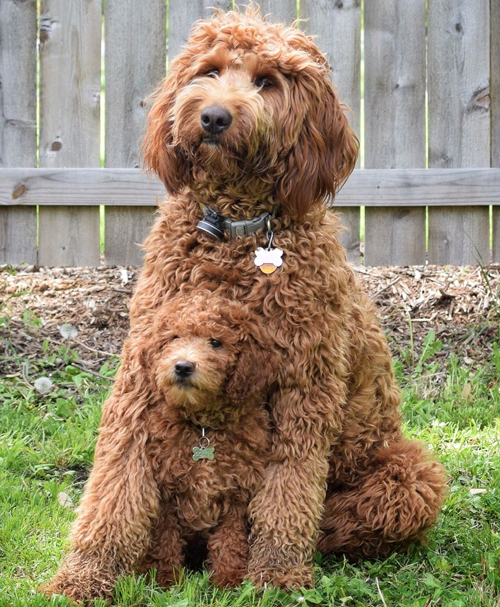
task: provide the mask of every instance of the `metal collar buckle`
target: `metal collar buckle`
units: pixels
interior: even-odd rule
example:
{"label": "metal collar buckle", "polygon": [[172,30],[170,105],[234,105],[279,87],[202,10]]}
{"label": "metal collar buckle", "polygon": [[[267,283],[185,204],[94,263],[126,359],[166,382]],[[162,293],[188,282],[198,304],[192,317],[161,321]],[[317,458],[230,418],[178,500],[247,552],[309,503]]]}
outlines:
{"label": "metal collar buckle", "polygon": [[248,220],[233,221],[224,217],[206,205],[202,205],[202,209],[205,214],[204,218],[197,224],[197,228],[209,235],[221,240],[226,230],[232,239],[238,236],[247,236],[267,227],[270,223],[271,214],[267,211],[255,218]]}

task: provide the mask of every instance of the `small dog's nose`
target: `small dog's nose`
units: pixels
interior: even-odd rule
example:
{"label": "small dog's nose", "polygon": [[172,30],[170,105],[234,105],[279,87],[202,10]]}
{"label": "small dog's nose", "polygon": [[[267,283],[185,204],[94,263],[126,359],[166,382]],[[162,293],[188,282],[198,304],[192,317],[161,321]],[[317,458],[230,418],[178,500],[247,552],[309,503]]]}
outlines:
{"label": "small dog's nose", "polygon": [[180,360],[175,365],[175,373],[179,378],[184,379],[192,375],[195,369],[195,364],[188,361],[184,361]]}
{"label": "small dog's nose", "polygon": [[201,124],[205,131],[211,134],[219,134],[228,129],[232,122],[232,116],[227,110],[220,106],[216,105],[205,108],[203,111],[200,118]]}

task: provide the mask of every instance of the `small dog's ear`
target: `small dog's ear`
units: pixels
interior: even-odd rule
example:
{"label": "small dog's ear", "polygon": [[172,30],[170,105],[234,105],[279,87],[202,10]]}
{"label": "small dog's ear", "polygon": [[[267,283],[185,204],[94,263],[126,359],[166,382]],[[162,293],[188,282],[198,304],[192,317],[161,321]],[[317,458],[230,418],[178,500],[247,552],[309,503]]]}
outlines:
{"label": "small dog's ear", "polygon": [[230,399],[234,403],[244,402],[254,395],[260,394],[265,392],[266,388],[270,386],[275,378],[278,366],[276,356],[273,352],[263,350],[253,339],[245,343],[243,350],[240,354],[226,387],[226,394]]}
{"label": "small dog's ear", "polygon": [[[172,123],[172,112],[178,90],[180,86],[178,79],[176,65],[172,64],[170,74],[160,85],[151,97],[153,103],[147,119],[146,131],[141,148],[142,155],[145,166],[156,173],[170,193],[177,193],[189,180],[189,168],[183,153],[173,144]],[[175,61],[179,62],[180,58]]]}
{"label": "small dog's ear", "polygon": [[291,94],[292,106],[297,104],[305,110],[304,122],[297,142],[291,150],[286,160],[287,168],[278,185],[278,192],[284,211],[295,219],[301,220],[313,206],[329,194],[334,195],[353,171],[358,156],[359,142],[355,134],[350,127],[344,111],[346,107],[339,102],[332,83],[323,77],[314,76],[293,82]]}

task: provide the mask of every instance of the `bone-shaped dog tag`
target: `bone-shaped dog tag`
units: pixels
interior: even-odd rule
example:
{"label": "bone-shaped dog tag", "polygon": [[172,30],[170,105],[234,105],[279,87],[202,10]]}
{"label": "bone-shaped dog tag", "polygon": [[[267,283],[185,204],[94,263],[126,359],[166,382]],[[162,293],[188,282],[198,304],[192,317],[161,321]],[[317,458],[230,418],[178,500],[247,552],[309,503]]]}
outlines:
{"label": "bone-shaped dog tag", "polygon": [[282,255],[283,257],[283,251],[278,248],[265,248],[259,247],[255,252],[255,257],[254,264],[265,274],[271,274],[279,267],[283,264]]}
{"label": "bone-shaped dog tag", "polygon": [[194,461],[198,461],[201,459],[215,460],[215,447],[199,447],[195,446],[193,449],[193,453],[192,458]]}
{"label": "bone-shaped dog tag", "polygon": [[201,459],[215,460],[215,447],[210,447],[210,440],[205,435],[205,428],[202,428],[202,434],[199,440],[199,445],[192,448],[193,453],[192,458],[194,461],[198,461]]}

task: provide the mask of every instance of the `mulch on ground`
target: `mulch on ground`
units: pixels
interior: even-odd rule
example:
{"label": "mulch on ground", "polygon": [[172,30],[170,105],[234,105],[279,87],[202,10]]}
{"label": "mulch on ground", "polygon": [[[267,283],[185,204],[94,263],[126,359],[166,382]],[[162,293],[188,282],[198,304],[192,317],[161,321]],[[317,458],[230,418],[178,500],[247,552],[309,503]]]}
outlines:
{"label": "mulch on ground", "polygon": [[[35,266],[15,271],[5,267],[0,269],[0,375],[19,372],[19,357],[35,360],[43,358],[47,343],[67,345],[78,353],[81,367],[94,374],[110,356],[119,354],[128,330],[128,306],[140,269],[113,267],[89,268],[48,268]],[[443,344],[436,357],[444,363],[450,355],[455,355],[472,369],[477,368],[491,354],[499,336],[500,300],[500,267],[447,267],[427,266],[419,267],[355,268],[359,279],[376,304],[381,321],[395,355],[403,358],[407,369],[418,361],[424,339],[432,330]]]}

